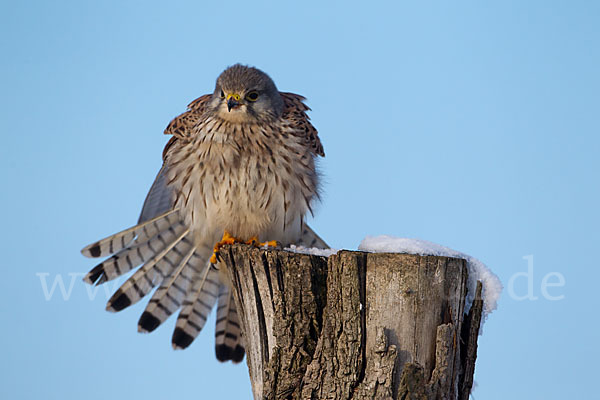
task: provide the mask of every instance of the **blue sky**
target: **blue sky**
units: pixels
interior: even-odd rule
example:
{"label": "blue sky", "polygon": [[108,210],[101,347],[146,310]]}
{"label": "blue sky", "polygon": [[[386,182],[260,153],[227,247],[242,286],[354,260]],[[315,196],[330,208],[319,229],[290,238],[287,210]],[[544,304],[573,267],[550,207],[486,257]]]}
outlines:
{"label": "blue sky", "polygon": [[[600,6],[593,1],[397,2],[226,2],[205,5],[200,2],[104,1],[0,2],[0,121],[3,132],[0,150],[2,228],[1,263],[0,397],[17,399],[204,398],[251,399],[246,365],[218,364],[213,355],[213,322],[188,350],[176,352],[169,347],[173,320],[151,335],[137,334],[136,323],[144,302],[116,315],[104,312],[105,291],[88,292],[80,277],[95,264],[78,253],[85,244],[135,223],[145,195],[161,162],[164,126],[194,98],[212,91],[215,78],[226,66],[239,62],[255,65],[270,74],[280,89],[306,95],[327,156],[320,164],[325,175],[324,196],[312,225],[334,248],[356,248],[364,235],[386,234],[430,240],[475,256],[496,272],[507,288],[480,338],[474,399],[540,399],[591,398],[598,360],[597,284],[600,277],[596,252],[599,241],[599,172]],[[57,287],[47,301],[43,281],[50,286],[58,276],[66,283],[67,297]]]}

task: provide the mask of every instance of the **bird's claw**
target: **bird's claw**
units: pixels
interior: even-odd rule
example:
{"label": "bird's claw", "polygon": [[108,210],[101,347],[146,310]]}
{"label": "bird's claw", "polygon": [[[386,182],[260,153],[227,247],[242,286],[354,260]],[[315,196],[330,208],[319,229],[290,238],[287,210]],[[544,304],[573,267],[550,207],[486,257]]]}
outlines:
{"label": "bird's claw", "polygon": [[214,245],[213,253],[210,259],[211,264],[216,264],[218,260],[218,253],[221,247],[225,245],[237,243],[243,243],[243,241],[234,237],[227,231],[225,231],[222,238],[219,242]]}
{"label": "bird's claw", "polygon": [[209,261],[215,265],[220,258],[218,254],[221,248],[226,245],[237,243],[242,243],[255,246],[256,247],[278,247],[279,243],[274,240],[264,242],[260,242],[257,236],[253,236],[248,241],[244,241],[231,235],[228,231],[225,231],[222,238],[219,242],[215,244],[212,255]]}
{"label": "bird's claw", "polygon": [[244,243],[258,247],[275,247],[280,246],[278,242],[274,240],[264,242],[260,242],[257,236],[254,236]]}

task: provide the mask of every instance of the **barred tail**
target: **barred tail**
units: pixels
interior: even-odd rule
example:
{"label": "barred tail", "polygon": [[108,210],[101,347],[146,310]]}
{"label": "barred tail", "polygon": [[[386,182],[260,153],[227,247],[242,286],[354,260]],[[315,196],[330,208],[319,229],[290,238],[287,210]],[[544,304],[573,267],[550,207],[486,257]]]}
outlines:
{"label": "barred tail", "polygon": [[179,263],[168,278],[163,281],[161,285],[154,294],[148,304],[138,323],[138,331],[143,332],[150,332],[154,330],[161,324],[171,315],[181,307],[187,295],[192,291],[194,280],[201,275],[205,268],[208,269],[207,260],[212,253],[212,248],[208,246],[195,245],[190,247],[187,253],[183,254]]}
{"label": "barred tail", "polygon": [[215,350],[217,359],[222,362],[231,360],[235,363],[241,362],[244,358],[245,352],[243,345],[240,323],[231,289],[226,285],[221,285],[219,292],[215,338]]}
{"label": "barred tail", "polygon": [[328,249],[329,245],[320,237],[307,225],[303,225],[302,233],[299,239],[295,244],[304,246],[310,248]]}
{"label": "barred tail", "polygon": [[80,251],[84,256],[93,258],[100,257],[105,257],[114,254],[127,247],[135,238],[147,238],[153,236],[179,221],[178,208],[167,212],[149,220],[100,240],[85,247]]}
{"label": "barred tail", "polygon": [[179,323],[174,336],[180,336],[177,329],[183,329],[192,339],[185,338],[186,344],[173,341],[184,347],[190,344],[200,331],[217,298],[220,281],[216,268],[207,263],[212,251],[212,245],[195,243],[193,234],[183,223],[179,214],[174,211],[169,211],[161,215],[87,246],[81,252],[88,257],[112,256],[96,266],[83,278],[85,282],[91,284],[100,284],[118,277],[140,266],[135,272],[113,295],[109,300],[106,307],[108,311],[120,311],[137,302],[154,288],[160,286],[153,295],[138,323],[138,331],[143,332],[151,332],[182,306],[185,306],[179,317]]}
{"label": "barred tail", "polygon": [[83,279],[88,284],[101,284],[138,268],[109,299],[106,307],[108,311],[120,311],[137,302],[157,287],[138,323],[138,331],[143,332],[152,332],[181,307],[172,338],[173,348],[180,349],[188,347],[201,331],[214,305],[218,301],[216,333],[216,356],[221,361],[241,362],[245,354],[239,320],[231,291],[227,285],[222,282],[217,267],[208,261],[212,253],[212,243],[200,243],[183,221],[177,210],[173,210],[87,246],[81,252],[88,257],[110,256],[91,270]]}
{"label": "barred tail", "polygon": [[202,264],[194,269],[194,276],[191,291],[190,289],[186,295],[182,305],[183,307],[178,317],[172,339],[172,344],[175,349],[182,349],[188,347],[197,336],[203,327],[217,299],[220,282],[219,273],[215,266],[204,259]]}
{"label": "barred tail", "polygon": [[189,250],[192,244],[191,240],[185,237],[190,232],[183,224],[179,224],[175,227],[171,227],[165,232],[159,234],[163,240],[164,245],[163,249],[156,254],[132,275],[115,293],[108,301],[106,309],[109,311],[119,311],[138,301],[143,297],[150,292],[151,289],[162,282],[170,276],[183,257]]}

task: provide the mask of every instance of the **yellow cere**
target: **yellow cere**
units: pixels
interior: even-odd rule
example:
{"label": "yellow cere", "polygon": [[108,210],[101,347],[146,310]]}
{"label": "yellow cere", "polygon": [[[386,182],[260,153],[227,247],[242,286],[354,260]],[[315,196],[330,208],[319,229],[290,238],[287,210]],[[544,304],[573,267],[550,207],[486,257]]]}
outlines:
{"label": "yellow cere", "polygon": [[227,95],[227,99],[228,101],[231,97],[232,98],[237,101],[239,101],[241,97],[240,96],[239,94],[235,93]]}

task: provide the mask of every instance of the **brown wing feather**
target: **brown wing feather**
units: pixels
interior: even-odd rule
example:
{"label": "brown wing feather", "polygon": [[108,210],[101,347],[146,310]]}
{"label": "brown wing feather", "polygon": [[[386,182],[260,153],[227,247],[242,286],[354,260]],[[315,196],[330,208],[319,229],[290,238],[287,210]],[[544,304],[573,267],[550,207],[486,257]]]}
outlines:
{"label": "brown wing feather", "polygon": [[287,92],[280,92],[284,102],[283,118],[289,120],[291,123],[299,128],[299,134],[305,137],[310,148],[313,153],[320,156],[325,156],[324,150],[315,127],[310,123],[310,119],[306,112],[311,109],[302,102],[306,99],[303,96]]}
{"label": "brown wing feather", "polygon": [[191,136],[194,127],[206,109],[206,107],[212,96],[211,93],[200,97],[192,101],[188,106],[188,110],[173,119],[168,125],[164,131],[164,134],[171,135],[173,136],[167,143],[163,151],[163,161],[164,161],[169,151],[177,141],[179,138],[184,139]]}
{"label": "brown wing feather", "polygon": [[[303,136],[307,142],[307,144],[313,153],[320,156],[325,156],[324,150],[315,128],[311,123],[307,113],[311,109],[303,102],[306,98],[297,94],[286,92],[279,92],[284,101],[284,109],[282,117],[290,122],[298,128],[298,134]],[[173,135],[165,147],[163,154],[163,160],[171,148],[179,138],[184,139],[191,136],[194,127],[205,111],[207,105],[211,98],[210,94],[199,97],[190,103],[187,111],[174,118],[169,124],[163,133]]]}
{"label": "brown wing feather", "polygon": [[203,114],[212,95],[208,94],[198,98],[190,103],[187,111],[174,118],[169,124],[163,133],[176,137],[183,138],[191,136],[193,128],[197,123],[199,119]]}

